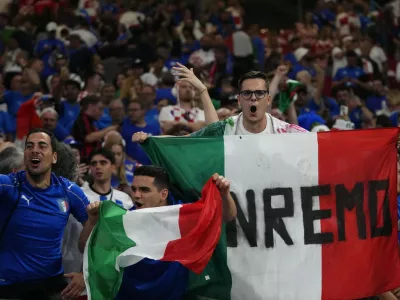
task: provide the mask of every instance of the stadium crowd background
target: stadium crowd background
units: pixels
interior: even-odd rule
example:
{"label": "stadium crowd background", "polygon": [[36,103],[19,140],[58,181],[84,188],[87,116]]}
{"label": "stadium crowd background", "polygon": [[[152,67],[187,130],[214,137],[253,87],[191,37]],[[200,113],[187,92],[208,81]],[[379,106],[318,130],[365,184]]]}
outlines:
{"label": "stadium crowd background", "polygon": [[112,179],[112,186],[129,194],[135,167],[151,163],[140,146],[132,141],[132,134],[143,131],[151,135],[184,135],[204,127],[205,119],[200,97],[190,84],[183,83],[177,88],[172,67],[180,63],[192,68],[207,87],[220,120],[239,113],[236,97],[238,78],[251,69],[266,72],[279,89],[270,111],[273,116],[312,131],[359,129],[399,126],[400,113],[400,0],[388,1],[382,5],[373,1],[361,0],[319,0],[313,11],[306,11],[302,19],[290,29],[261,28],[251,22],[239,0],[205,1],[199,6],[186,1],[156,1],[88,0],[72,1],[8,0],[0,2],[0,98],[0,127],[1,151],[7,147],[23,147],[25,137],[32,128],[42,127],[52,131],[60,142],[70,145],[80,166],[78,183],[82,185],[86,180],[90,180],[88,158],[93,149],[104,147],[115,153],[116,171]]}

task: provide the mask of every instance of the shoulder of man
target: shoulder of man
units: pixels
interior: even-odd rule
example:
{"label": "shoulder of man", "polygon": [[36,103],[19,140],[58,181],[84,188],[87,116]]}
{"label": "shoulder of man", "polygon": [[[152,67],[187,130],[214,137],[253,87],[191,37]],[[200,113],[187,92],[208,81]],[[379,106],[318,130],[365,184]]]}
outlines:
{"label": "shoulder of man", "polygon": [[56,176],[59,182],[66,193],[68,197],[68,199],[72,200],[70,197],[74,198],[73,200],[80,200],[85,206],[89,204],[86,196],[82,189],[75,183],[65,178],[60,176]]}
{"label": "shoulder of man", "polygon": [[133,202],[130,196],[126,193],[122,191],[114,189],[113,192],[114,194],[113,199],[115,202],[117,204],[123,207],[128,210],[133,207]]}
{"label": "shoulder of man", "polygon": [[279,134],[282,133],[295,133],[308,132],[307,130],[297,125],[288,123],[278,119],[270,115],[270,116],[273,121],[274,131]]}

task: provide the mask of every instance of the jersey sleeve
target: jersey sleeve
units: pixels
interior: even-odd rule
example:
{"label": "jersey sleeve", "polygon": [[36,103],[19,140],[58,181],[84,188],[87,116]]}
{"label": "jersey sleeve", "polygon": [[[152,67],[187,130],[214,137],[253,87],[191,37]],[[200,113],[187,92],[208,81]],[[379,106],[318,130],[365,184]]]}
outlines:
{"label": "jersey sleeve", "polygon": [[[0,175],[0,205],[3,201],[2,200],[6,197],[3,197],[8,189],[12,189],[15,188],[15,185],[13,181],[10,176],[11,175]],[[1,204],[0,206],[1,208]]]}
{"label": "jersey sleeve", "polygon": [[289,124],[287,131],[289,133],[293,133],[308,132],[307,130],[297,125],[293,124]]}
{"label": "jersey sleeve", "polygon": [[67,193],[69,201],[70,207],[70,211],[75,218],[81,223],[87,222],[88,216],[86,209],[87,205],[89,205],[89,202],[86,196],[79,186],[78,187],[75,183],[69,182],[67,189]]}

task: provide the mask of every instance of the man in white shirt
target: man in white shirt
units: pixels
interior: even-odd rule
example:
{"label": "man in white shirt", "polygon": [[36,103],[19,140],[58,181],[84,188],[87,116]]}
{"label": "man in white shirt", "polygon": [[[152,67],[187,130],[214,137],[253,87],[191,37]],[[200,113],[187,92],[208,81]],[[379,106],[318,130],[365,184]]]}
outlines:
{"label": "man in white shirt", "polygon": [[93,184],[86,183],[81,187],[91,204],[92,202],[99,201],[105,201],[107,200],[112,201],[127,210],[131,209],[133,205],[133,202],[129,195],[123,192],[116,190],[111,187],[111,179],[116,170],[114,153],[106,149],[100,149],[93,152],[90,157],[90,170],[93,180]]}
{"label": "man in white shirt", "polygon": [[183,81],[177,85],[178,97],[178,104],[173,106],[172,105],[168,106],[162,108],[159,115],[159,121],[162,128],[163,132],[167,131],[175,125],[182,124],[194,131],[198,130],[205,125],[205,120],[204,111],[194,105],[194,100],[195,92],[193,86],[189,82]]}

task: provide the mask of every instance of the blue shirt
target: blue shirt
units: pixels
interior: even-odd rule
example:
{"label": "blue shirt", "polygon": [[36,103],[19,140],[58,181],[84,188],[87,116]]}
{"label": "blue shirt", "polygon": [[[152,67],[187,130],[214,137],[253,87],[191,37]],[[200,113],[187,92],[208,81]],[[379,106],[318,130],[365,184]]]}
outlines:
{"label": "blue shirt", "polygon": [[3,133],[7,134],[8,133],[15,133],[16,131],[16,125],[13,121],[11,117],[7,112],[1,111],[0,112],[0,129],[1,129]]}
{"label": "blue shirt", "polygon": [[[333,118],[340,115],[340,107],[336,100],[328,97],[323,97],[322,101],[323,99],[326,108],[328,108],[329,112],[329,118]],[[308,108],[313,111],[317,112],[320,110],[320,106],[316,104],[313,98],[308,104]]]}
{"label": "blue shirt", "polygon": [[363,116],[361,108],[356,108],[349,112],[349,117],[352,123],[353,122],[354,124],[356,129],[360,129],[361,128],[362,120],[362,116]]}
{"label": "blue shirt", "polygon": [[[11,218],[2,238],[0,250],[0,285],[5,285],[32,280],[38,280],[56,276],[63,273],[61,249],[61,244],[66,224],[71,213],[79,222],[83,223],[88,219],[86,207],[89,203],[81,189],[75,184],[61,177],[51,174],[51,186],[45,189],[39,189],[31,186],[27,180],[25,171],[6,175],[0,175],[0,228],[3,228],[5,220],[11,212],[20,195],[18,205]],[[17,186],[20,181],[20,194]]]}
{"label": "blue shirt", "polygon": [[[397,198],[397,204],[398,216],[398,220],[400,220],[400,195],[398,195]],[[398,240],[400,243],[400,232],[398,232]]]}
{"label": "blue shirt", "polygon": [[298,119],[299,126],[309,131],[311,131],[312,127],[317,124],[318,125],[326,124],[325,120],[320,116],[313,111],[310,111],[299,116]]}
{"label": "blue shirt", "polygon": [[125,173],[128,184],[129,185],[131,186],[133,182],[134,176],[134,172],[136,168],[137,163],[133,161],[126,159],[125,162]]}
{"label": "blue shirt", "polygon": [[366,75],[365,74],[362,68],[358,67],[354,67],[346,66],[348,67],[339,68],[333,79],[333,81],[340,81],[347,77],[350,78],[355,79],[359,79],[362,75]]}
{"label": "blue shirt", "polygon": [[295,65],[298,63],[293,53],[289,53],[284,56],[284,61],[289,61],[293,67]]}
{"label": "blue shirt", "polygon": [[370,111],[375,113],[377,111],[382,109],[383,107],[383,103],[386,103],[387,105],[387,100],[386,96],[370,96],[372,97],[368,97],[366,101],[366,105],[367,107]]}
{"label": "blue shirt", "polygon": [[138,143],[132,142],[132,136],[134,133],[142,131],[146,133],[151,136],[151,135],[155,136],[161,134],[161,129],[159,124],[151,123],[147,124],[143,127],[139,127],[131,123],[130,120],[125,120],[123,125],[121,129],[121,133],[126,143],[126,154],[143,165],[149,165],[152,163],[143,149]]}
{"label": "blue shirt", "polygon": [[33,97],[33,93],[25,96],[20,93],[21,92],[15,91],[6,91],[3,97],[3,101],[7,104],[7,109],[9,113],[10,113],[12,117],[16,117],[19,109],[21,105],[25,102],[29,100]]}
{"label": "blue shirt", "polygon": [[155,104],[157,104],[160,100],[165,99],[167,99],[168,100],[170,105],[176,105],[177,103],[177,99],[172,93],[172,88],[159,88],[158,90],[157,88],[156,95]]}
{"label": "blue shirt", "polygon": [[153,108],[147,111],[145,116],[145,120],[147,124],[159,124],[159,112],[157,108]]}
{"label": "blue shirt", "polygon": [[99,120],[95,121],[95,126],[100,130],[101,130],[108,127],[112,125],[112,119],[109,113],[109,109],[107,106],[104,110],[103,114]]}
{"label": "blue shirt", "polygon": [[54,65],[55,61],[55,54],[58,52],[63,54],[66,55],[66,50],[64,44],[61,40],[55,39],[45,39],[38,42],[34,51],[36,57],[40,53],[45,49],[50,49],[50,50],[41,55],[40,58],[44,63],[44,69],[42,73],[42,74],[45,78],[55,73]]}
{"label": "blue shirt", "polygon": [[72,128],[80,112],[80,104],[78,103],[72,103],[72,104],[67,101],[63,101],[62,103],[61,101],[61,107],[62,115],[59,120],[59,124],[63,126],[65,130],[69,133],[71,133]]}

